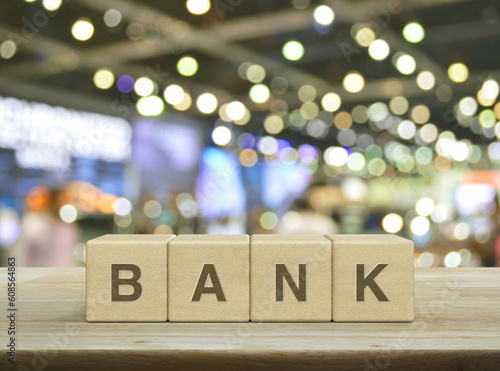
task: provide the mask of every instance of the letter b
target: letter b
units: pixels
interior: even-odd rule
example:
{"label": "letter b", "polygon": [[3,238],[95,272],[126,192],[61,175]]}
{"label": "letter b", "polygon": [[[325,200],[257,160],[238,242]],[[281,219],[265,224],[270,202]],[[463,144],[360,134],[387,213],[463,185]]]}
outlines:
{"label": "letter b", "polygon": [[[142,294],[142,285],[138,282],[141,276],[140,268],[136,265],[132,264],[111,264],[111,277],[112,301],[134,301],[139,299]],[[127,285],[132,286],[134,290],[132,294],[125,295],[119,294],[119,287],[122,285]],[[119,271],[129,271],[134,275],[130,278],[119,278]]]}

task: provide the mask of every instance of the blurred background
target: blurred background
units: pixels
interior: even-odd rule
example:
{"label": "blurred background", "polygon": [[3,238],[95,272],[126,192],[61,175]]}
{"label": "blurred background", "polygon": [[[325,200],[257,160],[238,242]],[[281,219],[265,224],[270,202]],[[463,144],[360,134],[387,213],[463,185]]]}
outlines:
{"label": "blurred background", "polygon": [[10,0],[0,4],[0,248],[3,266],[7,256],[16,255],[23,266],[84,266],[86,240],[109,233],[396,233],[414,241],[416,267],[500,266],[499,214],[500,162],[499,41],[500,33],[500,3],[493,0],[321,0]]}

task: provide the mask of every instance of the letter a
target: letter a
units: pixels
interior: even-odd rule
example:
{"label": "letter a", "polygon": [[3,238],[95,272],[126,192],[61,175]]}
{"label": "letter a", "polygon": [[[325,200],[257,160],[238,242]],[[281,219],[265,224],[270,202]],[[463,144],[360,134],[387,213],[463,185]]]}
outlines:
{"label": "letter a", "polygon": [[[192,298],[192,302],[193,301],[199,302],[202,294],[215,294],[218,301],[226,301],[220,282],[213,264],[204,264],[202,271]],[[213,286],[211,287],[206,287],[205,285],[209,275]]]}

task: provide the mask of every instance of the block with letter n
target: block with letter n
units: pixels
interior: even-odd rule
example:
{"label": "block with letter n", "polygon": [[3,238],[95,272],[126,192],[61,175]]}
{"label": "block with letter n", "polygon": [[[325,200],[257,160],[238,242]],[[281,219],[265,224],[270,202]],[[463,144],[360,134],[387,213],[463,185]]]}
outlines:
{"label": "block with letter n", "polygon": [[257,234],[251,236],[251,256],[250,260],[251,270],[251,321],[256,322],[331,322],[331,295],[331,242],[321,235],[309,234],[283,235]]}

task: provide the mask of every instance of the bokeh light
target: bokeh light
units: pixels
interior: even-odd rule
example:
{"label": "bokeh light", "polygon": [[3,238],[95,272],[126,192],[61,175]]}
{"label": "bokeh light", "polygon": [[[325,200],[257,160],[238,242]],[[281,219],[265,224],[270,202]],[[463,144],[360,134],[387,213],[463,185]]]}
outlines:
{"label": "bokeh light", "polygon": [[365,83],[363,76],[360,73],[356,72],[350,72],[344,77],[343,84],[345,90],[351,93],[356,93],[360,92],[363,88]]}
{"label": "bokeh light", "polygon": [[399,71],[401,73],[405,75],[409,75],[413,73],[415,71],[416,67],[416,63],[413,57],[409,55],[405,54],[404,54],[400,56],[399,56],[396,61],[396,67]]}
{"label": "bokeh light", "polygon": [[212,113],[217,109],[217,105],[218,105],[217,99],[213,94],[209,93],[202,93],[198,98],[196,103],[198,108],[200,112],[207,114],[211,114]]}
{"label": "bokeh light", "polygon": [[242,102],[237,101],[233,101],[227,105],[226,111],[228,116],[230,120],[239,120],[243,118],[245,114],[245,107]]}
{"label": "bokeh light", "polygon": [[448,75],[450,79],[450,80],[456,83],[461,83],[466,81],[468,77],[469,73],[468,69],[466,65],[462,63],[453,63],[448,69]]}
{"label": "bokeh light", "polygon": [[71,30],[73,36],[76,40],[83,41],[89,40],[92,36],[94,32],[94,27],[90,20],[82,18],[74,23]]}
{"label": "bokeh light", "polygon": [[197,60],[192,57],[188,56],[187,56],[180,59],[177,64],[177,69],[178,73],[182,75],[187,77],[192,76],[198,71],[198,64]]}
{"label": "bokeh light", "polygon": [[429,220],[425,217],[421,216],[417,216],[419,217],[414,218],[411,223],[411,229],[414,234],[418,236],[422,236],[426,234],[429,230],[430,228],[430,224]]}
{"label": "bokeh light", "polygon": [[195,15],[201,15],[206,13],[210,10],[211,6],[211,4],[210,0],[187,0],[186,3],[186,7],[189,12]]}
{"label": "bokeh light", "polygon": [[59,210],[59,215],[62,220],[67,223],[71,223],[75,222],[78,216],[78,213],[76,209],[73,205],[67,204],[62,206]]}
{"label": "bokeh light", "polygon": [[17,46],[15,42],[11,40],[6,40],[1,44],[0,49],[0,56],[4,59],[8,59],[12,58],[15,54],[17,50]]}
{"label": "bokeh light", "polygon": [[382,221],[382,226],[385,231],[389,233],[398,233],[403,227],[404,223],[403,218],[399,215],[394,213],[390,213],[385,216]]}
{"label": "bokeh light", "polygon": [[404,27],[402,32],[404,37],[408,42],[413,43],[417,43],[423,40],[425,36],[425,33],[424,29],[419,23],[415,22],[410,22],[412,23],[409,23]]}
{"label": "bokeh light", "polygon": [[249,95],[251,100],[256,103],[264,103],[269,100],[270,96],[270,91],[268,87],[266,85],[262,84],[258,84],[253,86],[250,90]]}
{"label": "bokeh light", "polygon": [[182,100],[184,96],[184,90],[179,85],[173,84],[167,87],[164,92],[164,97],[166,102],[172,105],[174,105],[179,104]]}
{"label": "bokeh light", "polygon": [[115,27],[119,25],[121,23],[122,17],[121,13],[118,10],[114,9],[110,9],[105,12],[104,16],[104,20],[105,24],[109,27]]}
{"label": "bokeh light", "polygon": [[283,56],[287,59],[291,61],[296,61],[302,58],[304,54],[304,48],[302,44],[300,42],[291,40],[284,45],[282,50]]}
{"label": "bokeh light", "polygon": [[334,14],[333,10],[329,7],[325,5],[320,5],[315,9],[314,14],[314,18],[317,23],[321,25],[329,25],[333,23],[335,17]]}
{"label": "bokeh light", "polygon": [[43,0],[42,5],[43,3],[44,8],[50,11],[55,11],[59,9],[62,4],[62,0]]}
{"label": "bokeh light", "polygon": [[230,129],[224,126],[217,126],[212,132],[212,139],[214,143],[221,146],[225,146],[226,145],[231,141],[232,137],[232,133]]}
{"label": "bokeh light", "polygon": [[388,44],[385,40],[379,39],[374,41],[370,44],[370,45],[368,50],[370,55],[374,60],[379,60],[377,61],[384,60],[389,55],[390,51],[389,45]]}
{"label": "bokeh light", "polygon": [[419,73],[417,77],[417,83],[419,87],[423,90],[429,90],[433,88],[435,84],[435,78],[431,71],[424,71],[420,73]]}
{"label": "bokeh light", "polygon": [[374,32],[371,28],[365,27],[361,27],[363,28],[358,29],[355,35],[355,39],[357,43],[361,46],[365,47],[369,47],[371,43],[375,40],[376,36]]}
{"label": "bokeh light", "polygon": [[102,89],[108,89],[113,86],[115,77],[113,73],[110,69],[106,68],[102,68],[97,71],[94,75],[93,81],[97,88]]}
{"label": "bokeh light", "polygon": [[134,87],[134,80],[132,76],[126,74],[121,76],[120,76],[117,81],[117,85],[118,89],[122,92],[127,93],[132,91]]}
{"label": "bokeh light", "polygon": [[141,115],[146,116],[158,116],[163,112],[164,108],[164,104],[162,99],[156,96],[148,96],[139,99],[136,104],[137,110]]}
{"label": "bokeh light", "polygon": [[260,224],[264,229],[268,230],[272,230],[276,228],[278,226],[279,220],[278,216],[273,212],[269,211],[263,213],[260,217]]}
{"label": "bokeh light", "polygon": [[141,77],[135,82],[134,86],[134,90],[137,95],[142,97],[146,97],[150,95],[154,92],[155,86],[154,82],[149,78],[145,77]]}

